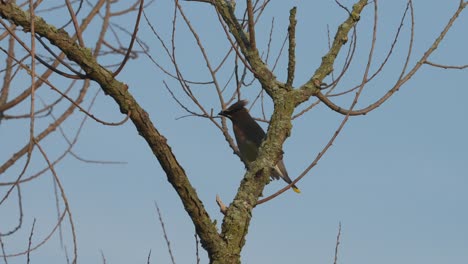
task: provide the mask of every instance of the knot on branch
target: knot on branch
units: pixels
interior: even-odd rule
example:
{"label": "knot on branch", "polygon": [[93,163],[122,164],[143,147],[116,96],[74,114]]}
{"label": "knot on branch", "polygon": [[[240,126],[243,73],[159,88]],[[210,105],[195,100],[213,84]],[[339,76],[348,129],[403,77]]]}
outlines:
{"label": "knot on branch", "polygon": [[360,19],[360,13],[358,13],[354,11],[352,13],[351,11],[351,16],[354,22],[358,22]]}

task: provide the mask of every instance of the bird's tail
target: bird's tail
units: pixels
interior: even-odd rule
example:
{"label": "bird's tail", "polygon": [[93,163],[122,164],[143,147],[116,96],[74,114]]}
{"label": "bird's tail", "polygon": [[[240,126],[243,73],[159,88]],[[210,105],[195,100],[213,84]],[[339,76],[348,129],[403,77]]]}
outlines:
{"label": "bird's tail", "polygon": [[[292,182],[292,181],[289,177],[283,162],[281,159],[276,166],[274,168],[272,172],[272,176],[275,180],[276,179],[282,178],[286,183],[291,184]],[[295,185],[292,185],[291,187],[297,194],[301,193],[300,189]]]}
{"label": "bird's tail", "polygon": [[299,193],[297,194],[301,193],[300,189],[298,188],[294,185],[290,188],[292,188],[294,192]]}

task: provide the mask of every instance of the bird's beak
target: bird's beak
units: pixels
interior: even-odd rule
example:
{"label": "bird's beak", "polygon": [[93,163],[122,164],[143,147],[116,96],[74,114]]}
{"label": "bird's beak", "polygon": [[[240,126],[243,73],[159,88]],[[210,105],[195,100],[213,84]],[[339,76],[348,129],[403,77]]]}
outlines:
{"label": "bird's beak", "polygon": [[225,113],[226,112],[222,111],[218,113],[218,116],[222,116],[226,117]]}

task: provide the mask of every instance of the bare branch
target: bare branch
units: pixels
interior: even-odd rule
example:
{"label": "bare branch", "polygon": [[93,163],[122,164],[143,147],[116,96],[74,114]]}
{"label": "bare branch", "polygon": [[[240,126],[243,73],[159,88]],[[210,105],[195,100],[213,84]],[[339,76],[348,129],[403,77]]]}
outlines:
{"label": "bare branch", "polygon": [[36,224],[36,220],[34,217],[34,219],[31,230],[29,238],[27,254],[27,264],[31,263],[30,262],[30,253],[32,241],[32,237],[34,232],[35,222]]}
{"label": "bare branch", "polygon": [[[326,145],[311,164],[304,171],[299,177],[294,180],[287,186],[273,194],[257,202],[257,205],[268,201],[278,196],[283,193],[290,188],[299,181],[306,175],[308,171],[313,168],[332,145],[335,140],[342,130],[344,126],[347,122],[350,116],[349,112],[343,119],[340,125]],[[355,107],[367,81],[374,50],[376,41],[377,27],[377,17],[378,19],[377,10],[377,6],[378,1],[374,0],[374,20],[373,37],[370,51],[369,52],[367,65],[362,79],[361,85],[358,91],[355,96],[350,108],[351,110]]]}
{"label": "bare branch", "polygon": [[[78,38],[78,42],[80,46],[84,47],[85,45],[84,41],[82,37],[82,33],[79,26],[75,13],[71,4],[70,0],[66,0],[66,5],[68,10],[75,29],[77,38]],[[81,6],[81,4],[80,3],[80,8],[77,10],[80,10]]]}
{"label": "bare branch", "polygon": [[459,70],[468,68],[468,64],[466,65],[458,65],[460,66],[454,65],[446,65],[434,63],[429,61],[425,61],[424,63],[429,65],[435,67],[446,69],[459,69]]}
{"label": "bare branch", "polygon": [[256,50],[255,28],[254,17],[253,12],[252,1],[253,0],[246,0],[247,2],[247,7],[248,21],[249,37],[250,47],[252,50]]}
{"label": "bare branch", "polygon": [[364,8],[367,4],[367,0],[361,0],[354,5],[351,13],[347,19],[339,26],[334,38],[334,40],[331,48],[326,55],[322,58],[322,62],[318,69],[315,72],[310,80],[301,86],[297,92],[299,96],[297,100],[296,105],[308,100],[311,95],[316,95],[320,93],[320,87],[325,77],[329,75],[332,71],[334,62],[342,47],[348,40],[348,34],[351,29],[357,24],[360,18],[360,14]]}
{"label": "bare branch", "polygon": [[135,41],[138,30],[139,25],[141,17],[142,11],[143,13],[144,0],[140,0],[140,5],[138,13],[136,23],[135,21],[135,26],[128,49],[123,61],[122,62],[119,67],[113,74],[114,77],[118,75],[125,65],[129,58],[132,51],[133,46]]}
{"label": "bare branch", "polygon": [[164,222],[162,218],[162,215],[158,205],[156,201],[155,202],[155,207],[157,212],[161,227],[162,227],[164,238],[166,242],[168,249],[169,254],[171,258],[171,262],[174,264],[176,263],[172,251],[169,239],[167,235],[167,234]]}
{"label": "bare branch", "polygon": [[294,8],[290,10],[290,15],[289,19],[290,21],[288,29],[289,42],[288,63],[288,72],[287,76],[286,87],[292,87],[293,81],[294,81],[295,67],[296,62],[295,59],[296,54],[295,53],[296,41],[295,30],[297,22],[296,17],[295,19],[296,15],[297,8],[295,6]]}
{"label": "bare branch", "polygon": [[[348,114],[353,116],[358,115],[364,115],[380,106],[394,94],[405,83],[419,70],[421,66],[425,64],[430,55],[435,51],[446,35],[449,30],[451,29],[453,24],[466,6],[462,3],[452,16],[442,31],[432,44],[418,61],[409,72],[405,75],[402,70],[402,75],[394,86],[384,95],[379,99],[372,104],[367,107],[357,110],[352,111],[347,109],[342,108],[334,103],[322,94],[319,91],[316,95],[321,101],[331,109],[339,113],[344,115]],[[406,60],[409,61],[409,55]],[[407,67],[405,65],[404,69]]]}
{"label": "bare branch", "polygon": [[228,209],[226,205],[224,204],[219,196],[220,195],[216,195],[216,201],[220,209],[220,212],[225,215],[227,211],[227,209]]}
{"label": "bare branch", "polygon": [[[210,252],[215,252],[225,244],[216,232],[216,228],[208,215],[195,190],[190,183],[182,167],[177,160],[165,139],[154,126],[149,116],[136,101],[134,97],[128,92],[126,85],[116,80],[109,71],[100,66],[97,62],[90,54],[89,50],[73,45],[71,40],[65,33],[55,30],[40,19],[36,19],[36,33],[50,40],[52,44],[57,46],[67,55],[69,59],[77,63],[87,74],[90,79],[97,82],[106,93],[114,99],[119,106],[122,113],[128,114],[131,110],[130,118],[136,127],[140,135],[145,139],[167,174],[168,180],[173,186],[178,193],[188,213],[191,217],[201,238],[203,246]],[[4,18],[8,19],[23,27],[27,32],[30,28],[29,23],[25,20],[26,14],[20,9],[13,5],[8,5],[8,9],[4,5],[0,5],[0,15]]]}
{"label": "bare branch", "polygon": [[336,240],[335,249],[334,260],[334,264],[337,264],[338,262],[338,251],[340,243],[341,231],[341,221],[339,224],[338,232]]}

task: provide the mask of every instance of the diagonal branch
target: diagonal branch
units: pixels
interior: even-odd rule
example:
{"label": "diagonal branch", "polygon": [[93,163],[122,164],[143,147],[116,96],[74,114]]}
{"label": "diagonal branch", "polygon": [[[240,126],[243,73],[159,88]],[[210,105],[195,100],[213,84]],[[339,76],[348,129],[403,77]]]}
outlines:
{"label": "diagonal branch", "polygon": [[254,45],[251,45],[251,42],[248,37],[242,26],[238,21],[234,13],[233,6],[225,0],[214,0],[212,4],[215,6],[216,10],[228,27],[230,32],[234,37],[250,67],[256,79],[261,83],[262,87],[270,96],[274,98],[279,96],[278,88],[282,88],[285,86],[279,82],[271,70],[267,66],[265,62],[261,58],[258,51]]}
{"label": "diagonal branch", "polygon": [[412,68],[405,75],[403,71],[401,76],[393,87],[389,90],[380,98],[373,103],[368,106],[364,108],[355,110],[347,109],[341,107],[335,104],[328,98],[326,96],[319,92],[316,95],[319,100],[320,100],[331,109],[341,114],[354,116],[359,115],[364,115],[380,106],[386,101],[395,93],[400,89],[400,87],[413,77],[416,72],[425,64],[432,53],[434,52],[445,37],[448,32],[452,27],[454,23],[467,5],[461,2],[458,8],[451,17],[442,31],[439,35]]}
{"label": "diagonal branch", "polygon": [[297,99],[296,104],[297,105],[308,100],[311,95],[315,95],[320,92],[320,87],[325,77],[329,75],[333,71],[333,67],[335,60],[339,53],[341,49],[346,43],[348,39],[348,34],[351,30],[359,21],[361,12],[367,4],[368,0],[361,0],[355,4],[348,18],[339,26],[330,49],[326,55],[322,59],[321,65],[319,67],[315,72],[311,79],[300,87],[301,88],[297,91],[298,95]]}
{"label": "diagonal branch", "polygon": [[[111,72],[107,70],[99,64],[92,55],[90,50],[81,47],[74,43],[65,30],[58,30],[52,26],[48,25],[42,18],[36,17],[34,20],[36,34],[46,38],[65,53],[69,59],[77,63],[86,73],[89,78],[99,84],[106,94],[110,95],[116,102],[119,106],[122,113],[126,114],[130,112],[130,118],[134,124],[139,133],[145,140],[155,155],[166,174],[169,181],[177,192],[181,199],[187,212],[190,216],[201,239],[202,245],[210,254],[214,254],[222,248],[224,244],[204,207],[195,190],[190,183],[184,170],[177,160],[165,138],[156,128],[153,124],[148,114],[137,102],[133,96],[129,93],[128,88],[125,84],[116,80]],[[13,3],[0,5],[0,16],[11,21],[17,25],[23,27],[24,31],[30,31],[31,27],[28,15]]]}

